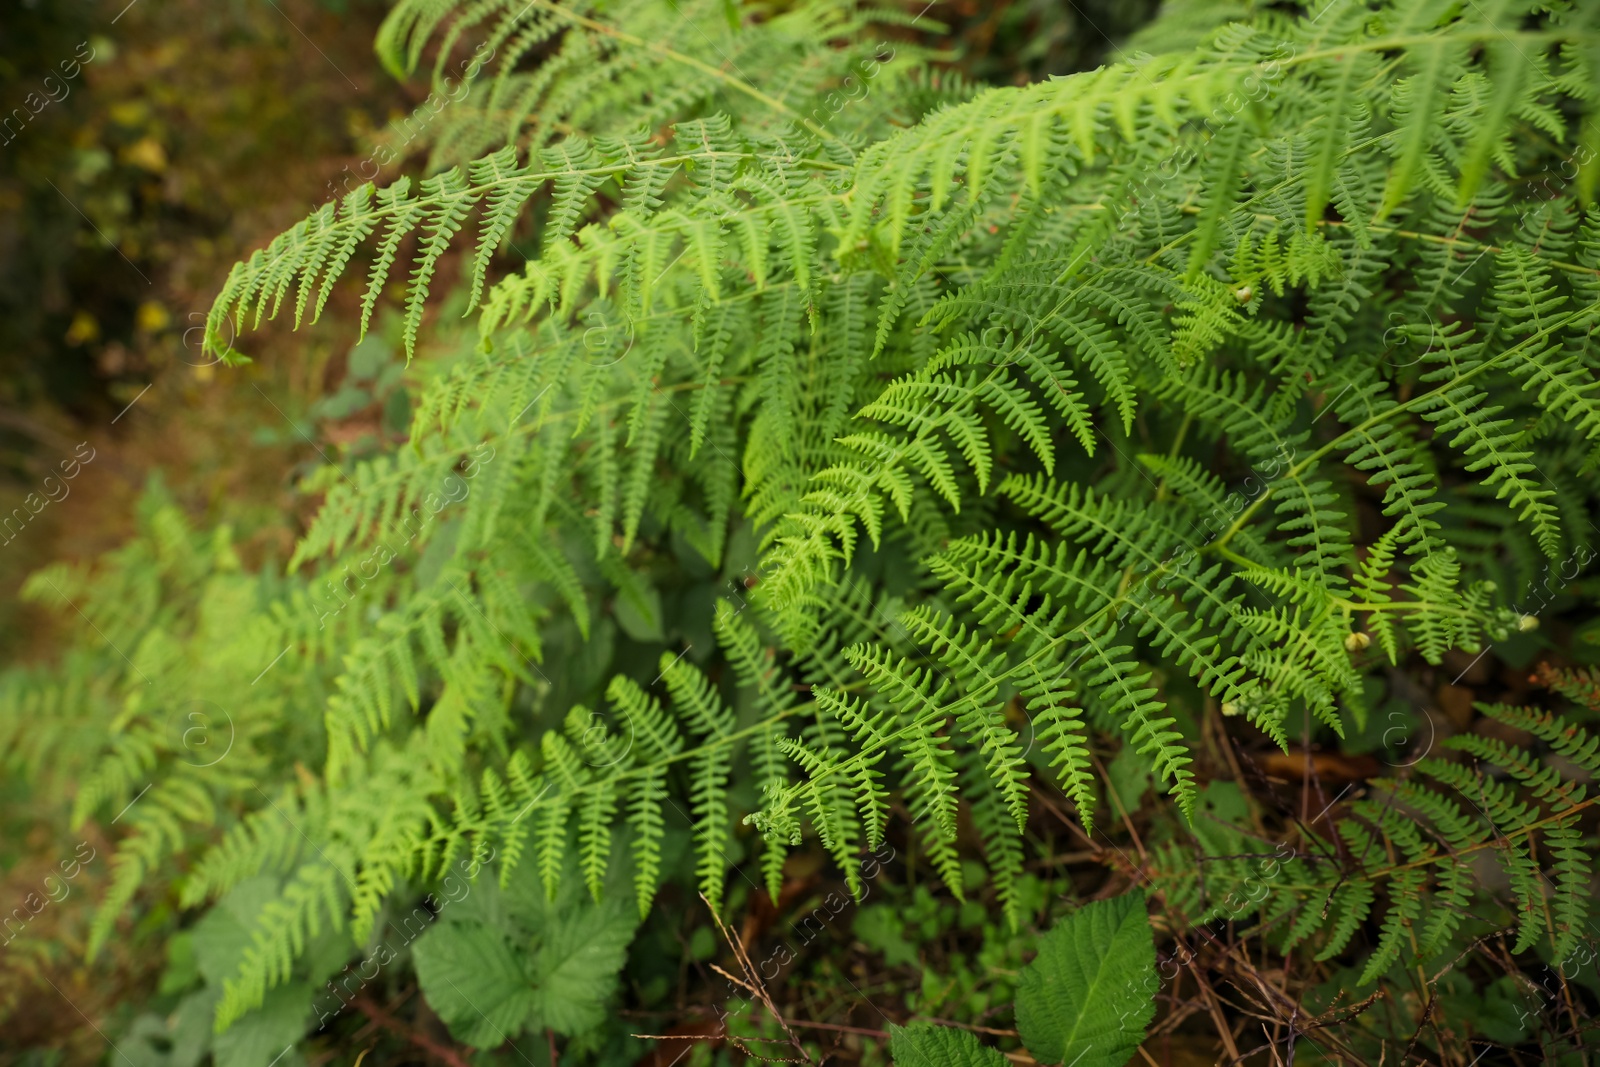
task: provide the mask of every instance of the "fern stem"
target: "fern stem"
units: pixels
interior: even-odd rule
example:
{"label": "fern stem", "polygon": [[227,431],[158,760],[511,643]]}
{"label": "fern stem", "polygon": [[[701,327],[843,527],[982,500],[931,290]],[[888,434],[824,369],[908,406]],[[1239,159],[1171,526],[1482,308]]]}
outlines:
{"label": "fern stem", "polygon": [[[1542,328],[1529,334],[1517,344],[1491,357],[1433,389],[1397,403],[1335,437],[1284,473],[1280,479],[1298,477],[1320,460],[1343,445],[1346,441],[1392,419],[1397,413],[1410,410],[1452,390],[1501,363],[1546,336],[1593,312],[1599,305],[1591,305],[1562,314]],[[1203,547],[1202,551],[1225,545],[1264,504],[1274,494],[1275,484],[1266,487],[1213,542]]]}
{"label": "fern stem", "polygon": [[[1509,833],[1494,836],[1481,842],[1454,850],[1450,849],[1419,859],[1361,871],[1361,876],[1368,879],[1387,878],[1404,871],[1422,868],[1445,862],[1458,862],[1463,857],[1482,850],[1499,847],[1517,837],[1525,834],[1530,835],[1549,824],[1567,819],[1574,813],[1600,804],[1600,794],[1517,828]],[[1291,881],[1280,883],[1282,890],[1312,892],[1327,889],[1327,883],[1297,883]],[[1312,859],[1317,858],[1308,854],[1297,858]],[[1161,874],[1160,868],[1152,868],[1154,874]]]}
{"label": "fern stem", "polygon": [[692,67],[771,108],[792,118],[814,135],[841,145],[846,144],[840,138],[815,124],[779,100],[763,92],[747,82],[703,61],[660,44],[642,39],[610,25],[575,13],[548,0],[530,0],[530,6],[548,11],[584,28]]}
{"label": "fern stem", "polygon": [[1488,848],[1497,847],[1520,835],[1529,834],[1530,848],[1533,841],[1533,832],[1551,823],[1567,819],[1573,814],[1600,803],[1600,796],[1595,796],[1519,827],[1510,832],[1455,851],[1446,851],[1436,855],[1369,872],[1367,877],[1388,877],[1397,872],[1426,866],[1444,861],[1456,862],[1463,856]]}
{"label": "fern stem", "polygon": [[[1426,600],[1394,601],[1386,603],[1365,603],[1328,593],[1325,602],[1350,613],[1425,611],[1431,614],[1471,619],[1479,618],[1479,614],[1470,610]],[[1259,572],[1263,570],[1260,564],[1240,555],[1225,547],[1205,546],[1219,557],[1235,564],[1245,571],[1247,580],[1251,571]]]}
{"label": "fern stem", "polygon": [[[1461,238],[1430,234],[1376,223],[1368,223],[1366,227],[1370,232],[1388,234],[1399,237],[1447,247],[1458,247],[1467,252],[1475,251],[1498,256],[1507,252],[1505,248]],[[1539,256],[1547,266],[1570,273],[1594,276],[1600,276],[1600,270],[1565,261],[1544,259],[1536,249],[1530,249],[1533,255]],[[1347,228],[1352,224],[1342,221],[1321,219],[1317,221],[1316,226]],[[1277,216],[1260,212],[1249,212],[1251,216],[1259,220],[1270,222],[1282,222]],[[1178,210],[1186,214],[1198,214],[1201,209],[1197,206],[1185,205]],[[1180,237],[1157,252],[1166,250],[1182,241]]]}
{"label": "fern stem", "polygon": [[[1439,33],[1417,34],[1380,38],[1313,51],[1275,61],[1279,66],[1295,66],[1322,59],[1341,59],[1355,53],[1390,51],[1426,43],[1455,44],[1474,42],[1503,41],[1516,47],[1516,38],[1528,43],[1600,42],[1600,35],[1570,31],[1551,31],[1537,32],[1514,30],[1509,33],[1501,27],[1493,26],[1480,30],[1458,31],[1453,26]],[[1266,62],[1254,66],[1265,67]]]}
{"label": "fern stem", "polygon": [[[1465,252],[1486,253],[1497,256],[1507,252],[1503,247],[1460,238],[1429,234],[1369,221],[1365,227],[1369,231],[1446,247],[1459,247]],[[1600,270],[1565,261],[1545,259],[1536,249],[1530,251],[1549,267],[1573,274],[1600,276]],[[1154,250],[1144,261],[1148,265],[1156,263],[1164,254],[1182,245],[1193,236],[1195,231],[1189,230]],[[1261,221],[1280,224],[1283,220],[1277,216],[1263,212],[1241,212]],[[1277,193],[1293,182],[1287,180],[1259,192],[1251,200]],[[1351,224],[1344,221],[1320,219],[1314,224],[1319,227],[1348,228]],[[1088,210],[1113,210],[1109,205],[1098,203],[1069,205],[1068,209],[1076,208]],[[1179,212],[1189,215],[1199,215],[1203,209],[1198,205],[1186,203],[1178,207]],[[1354,146],[1347,155],[1355,153]]]}
{"label": "fern stem", "polygon": [[[731,746],[743,739],[771,729],[786,719],[806,712],[815,707],[815,701],[796,705],[730,734],[710,736],[701,745],[662,757],[650,763],[636,764],[628,769],[569,788],[558,794],[542,794],[528,805],[519,816],[519,821],[528,813],[546,806],[541,802],[547,795],[553,803],[558,800],[569,801],[588,792],[591,788],[604,785],[609,787],[640,774],[686,760],[721,747]],[[450,841],[450,835],[436,835],[425,840],[427,844],[444,843]]]}

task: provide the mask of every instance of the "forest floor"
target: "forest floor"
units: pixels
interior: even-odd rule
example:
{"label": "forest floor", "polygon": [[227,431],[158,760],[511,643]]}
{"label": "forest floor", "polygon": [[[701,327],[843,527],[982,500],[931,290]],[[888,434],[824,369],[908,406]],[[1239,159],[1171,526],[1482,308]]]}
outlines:
{"label": "forest floor", "polygon": [[[297,359],[283,358],[283,331],[267,332],[257,350],[267,357],[243,371],[222,373],[201,358],[199,325],[230,265],[318,206],[310,198],[371,151],[371,138],[422,98],[381,70],[370,45],[385,5],[364,0],[278,0],[264,4],[188,0],[46,11],[0,47],[0,78],[6,105],[37,106],[46,87],[51,99],[0,151],[0,280],[5,354],[0,364],[0,512],[13,520],[0,539],[0,654],[13,662],[46,659],[77,620],[19,601],[17,593],[28,572],[53,560],[86,561],[121,544],[133,526],[136,500],[152,475],[160,477],[191,514],[213,521],[255,512],[293,512],[295,478],[318,454],[286,412],[300,415],[322,391],[332,343],[312,333]],[[67,1063],[94,1062],[106,1048],[95,1028],[153,984],[165,960],[136,958],[113,944],[109,966],[83,966],[83,910],[51,904],[30,920],[28,944],[51,947],[0,964],[0,1018],[9,1048],[54,1047]],[[24,902],[63,858],[93,854],[71,891],[98,895],[108,876],[109,841],[91,826],[75,832],[54,813],[34,811],[16,782],[0,787],[0,902]],[[291,526],[277,521],[282,543],[252,547],[286,558]],[[45,481],[70,469],[72,479]]]}

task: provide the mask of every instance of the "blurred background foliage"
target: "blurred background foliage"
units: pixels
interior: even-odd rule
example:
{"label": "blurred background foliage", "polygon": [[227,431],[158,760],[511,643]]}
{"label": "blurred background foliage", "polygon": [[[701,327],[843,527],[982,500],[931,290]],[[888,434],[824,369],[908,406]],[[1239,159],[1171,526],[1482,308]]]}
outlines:
{"label": "blurred background foliage", "polygon": [[[356,347],[340,329],[304,331],[290,342],[279,326],[254,341],[260,362],[224,374],[201,358],[199,324],[229,266],[331,196],[335,180],[383,144],[400,145],[395,126],[428,96],[425,84],[398,84],[382,70],[370,49],[386,0],[10,0],[0,32],[0,243],[0,522],[0,610],[0,653],[11,662],[43,661],[66,637],[59,619],[22,602],[16,594],[27,574],[55,560],[85,561],[118,546],[135,527],[138,495],[154,478],[200,531],[228,522],[244,564],[286,559],[316,501],[297,486],[316,461],[405,433],[411,375],[379,331]],[[0,962],[0,1063],[124,1062],[98,1031],[124,1032],[139,1003],[155,994],[170,961],[152,957],[137,934],[89,971],[81,962],[87,909],[47,907]],[[1018,83],[1092,67],[1153,15],[1157,0],[956,0],[923,4],[902,5],[949,26],[950,63],[972,80]],[[15,783],[0,783],[0,900],[22,900],[67,859],[109,855],[109,841],[93,825],[73,836],[61,811],[44,811]],[[924,890],[909,885],[862,911],[858,937],[891,970],[916,971],[907,951],[907,924],[926,926],[920,940],[952,935],[951,975],[968,975],[961,929],[979,935],[988,920],[978,910],[942,915]],[[974,992],[971,976],[940,985],[929,974],[919,995],[934,1007]],[[838,960],[807,957],[803,970],[821,998],[837,987]],[[105,889],[106,865],[90,858],[70,891],[97,897]],[[402,148],[379,182],[424,168]],[[84,454],[94,457],[48,494],[44,480]],[[707,938],[707,928],[681,933],[669,922],[658,936]],[[450,329],[440,326],[431,341],[450,344]],[[710,945],[696,945],[687,958],[710,956]]]}
{"label": "blurred background foliage", "polygon": [[[250,447],[240,431],[274,412],[237,379],[222,383],[199,355],[197,326],[220,278],[237,255],[303,214],[342,159],[357,158],[372,129],[406,108],[406,91],[375,71],[368,45],[385,5],[369,0],[317,3],[270,0],[118,5],[65,0],[23,4],[0,39],[0,97],[13,120],[0,153],[0,464],[8,513],[82,440],[96,448],[96,457],[65,499],[46,508],[0,558],[0,582],[12,592],[28,570],[59,555],[77,558],[114,546],[126,530],[132,496],[151,469],[164,468],[181,497],[200,510],[267,505],[257,526],[273,526],[287,453]],[[318,364],[313,345],[279,366],[281,380],[258,383],[270,394],[287,389],[308,403],[325,388],[307,376]],[[0,633],[10,652],[42,637],[39,619],[21,617],[8,595]],[[61,62],[87,55],[75,79],[62,78]]]}

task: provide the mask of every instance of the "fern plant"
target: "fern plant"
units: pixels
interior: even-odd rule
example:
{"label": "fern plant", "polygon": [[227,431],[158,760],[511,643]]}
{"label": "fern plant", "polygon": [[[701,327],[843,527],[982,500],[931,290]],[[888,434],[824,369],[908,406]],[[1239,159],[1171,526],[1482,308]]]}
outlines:
{"label": "fern plant", "polygon": [[[1318,961],[1357,958],[1345,978],[1358,996],[1405,984],[1407,972],[1435,974],[1429,986],[1461,965],[1462,946],[1500,936],[1511,954],[1539,954],[1572,978],[1591,955],[1588,907],[1593,871],[1582,814],[1593,802],[1583,781],[1593,776],[1597,740],[1566,716],[1535,708],[1479,704],[1482,722],[1531,740],[1525,747],[1480,729],[1444,739],[1438,751],[1411,764],[1408,776],[1373,780],[1323,829],[1301,827],[1298,841],[1266,850],[1259,833],[1227,813],[1237,802],[1219,782],[1191,841],[1164,843],[1152,853],[1149,873],[1170,915],[1196,929],[1221,920],[1246,928],[1286,953],[1301,949]],[[1543,671],[1542,681],[1590,717],[1600,708],[1592,672]]]}
{"label": "fern plant", "polygon": [[[311,674],[324,728],[320,756],[173,817],[165,843],[224,827],[183,876],[182,902],[197,907],[266,870],[282,881],[217,1009],[221,1029],[258,1007],[325,923],[368,941],[386,902],[462,860],[497,855],[500,882],[535,877],[552,899],[575,877],[598,899],[621,861],[642,914],[658,889],[668,828],[690,831],[698,892],[719,909],[730,867],[751,848],[777,900],[787,851],[811,836],[850,878],[902,813],[949,891],[963,894],[961,826],[968,821],[1013,924],[1033,793],[1059,788],[1087,832],[1101,819],[1093,742],[1113,737],[1192,820],[1206,795],[1196,771],[1197,714],[1216,707],[1285,747],[1305,722],[1338,737],[1367,725],[1366,678],[1386,664],[1472,654],[1540,625],[1524,607],[1543,566],[1591,553],[1600,397],[1591,335],[1600,309],[1600,228],[1593,214],[1597,13],[1591,4],[1334,1],[1207,27],[1201,45],[1126,56],[1100,69],[1023,87],[975,88],[895,29],[922,21],[890,9],[819,1],[759,17],[733,6],[401,1],[385,25],[379,52],[401,71],[487,43],[497,56],[438,130],[437,173],[329,203],[232,270],[207,321],[209,345],[225,363],[247,360],[225,341],[291,309],[297,328],[325,314],[339,280],[366,259],[356,334],[368,330],[403,257],[403,305],[393,332],[423,382],[407,445],[314,477],[324,498],[263,621]],[[1582,936],[1588,873],[1578,788],[1518,748],[1459,741],[1463,751],[1506,768],[1518,789],[1435,760],[1346,819],[1331,913],[1298,884],[1267,910],[1338,954],[1384,894],[1390,901],[1368,980],[1394,965],[1414,931],[1424,955],[1454,941],[1471,880],[1445,857],[1506,840],[1522,948],[1547,935],[1559,958]],[[172,875],[168,848],[132,836],[103,931],[142,883]],[[430,342],[425,312],[466,244],[453,306],[476,315],[476,340]],[[1537,714],[1489,709],[1591,771],[1587,742]],[[133,795],[136,776],[103,769],[79,806],[111,815]],[[1572,181],[1535,197],[1517,176],[1571,157]],[[1381,839],[1400,850],[1388,874],[1363,866]],[[1471,823],[1453,790],[1484,806],[1488,824]]]}
{"label": "fern plant", "polygon": [[[1591,861],[1582,849],[1581,814],[1591,802],[1573,772],[1593,773],[1595,741],[1587,732],[1548,712],[1497,705],[1478,706],[1491,719],[1532,735],[1562,762],[1554,766],[1536,754],[1493,738],[1471,733],[1446,739],[1444,748],[1465,758],[1426,757],[1415,765],[1416,773],[1432,781],[1381,779],[1337,822],[1337,843],[1307,842],[1314,851],[1277,858],[1264,878],[1250,858],[1233,860],[1207,871],[1204,889],[1184,847],[1171,845],[1157,864],[1160,880],[1170,878],[1167,901],[1180,914],[1202,923],[1219,915],[1257,921],[1280,932],[1285,951],[1331,924],[1317,955],[1326,960],[1340,955],[1373,914],[1381,884],[1390,899],[1376,946],[1360,974],[1359,983],[1368,986],[1404,957],[1436,961],[1477,916],[1472,903],[1486,888],[1466,860],[1481,853],[1494,859],[1512,895],[1510,914],[1516,928],[1513,951],[1520,953],[1546,941],[1556,960],[1567,958],[1585,932]],[[1213,829],[1201,839],[1221,833],[1230,841],[1206,841],[1212,855],[1229,856],[1226,845],[1247,845],[1244,835]],[[1291,864],[1302,877],[1279,878],[1282,867]],[[1230,854],[1251,858],[1250,848]]]}

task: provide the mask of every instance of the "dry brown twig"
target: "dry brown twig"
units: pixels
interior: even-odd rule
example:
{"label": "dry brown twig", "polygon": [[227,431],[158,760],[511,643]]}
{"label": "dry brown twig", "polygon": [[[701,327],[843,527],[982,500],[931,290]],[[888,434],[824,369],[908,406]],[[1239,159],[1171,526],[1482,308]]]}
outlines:
{"label": "dry brown twig", "polygon": [[740,983],[720,967],[715,969],[751,992],[777,1023],[801,1058],[799,1062],[812,1063],[809,1055],[777,1008],[744,948],[743,944],[723,922],[702,893],[701,898],[706,904],[720,932],[728,943],[748,980]]}
{"label": "dry brown twig", "polygon": [[404,1038],[419,1049],[451,1067],[470,1067],[468,1061],[456,1050],[441,1043],[410,1026],[379,1005],[363,992],[349,1001],[377,1027]]}

